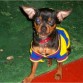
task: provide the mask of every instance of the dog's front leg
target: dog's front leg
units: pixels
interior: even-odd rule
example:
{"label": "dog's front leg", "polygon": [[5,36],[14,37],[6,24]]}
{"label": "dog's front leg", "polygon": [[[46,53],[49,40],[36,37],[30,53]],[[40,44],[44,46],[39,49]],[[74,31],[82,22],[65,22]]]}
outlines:
{"label": "dog's front leg", "polygon": [[22,83],[29,83],[34,79],[36,71],[38,64],[38,62],[33,62],[32,65],[31,72],[29,76],[24,79]]}
{"label": "dog's front leg", "polygon": [[58,62],[57,68],[58,66],[57,73],[55,75],[55,79],[58,80],[62,79],[62,65],[63,63],[62,62]]}

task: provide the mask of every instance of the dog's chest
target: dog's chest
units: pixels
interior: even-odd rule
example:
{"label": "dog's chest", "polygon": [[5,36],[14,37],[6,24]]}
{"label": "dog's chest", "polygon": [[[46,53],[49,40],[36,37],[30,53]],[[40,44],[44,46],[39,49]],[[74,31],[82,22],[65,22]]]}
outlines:
{"label": "dog's chest", "polygon": [[56,49],[49,48],[46,46],[40,46],[36,47],[33,47],[33,50],[39,54],[41,54],[43,56],[47,56],[55,53],[56,51]]}

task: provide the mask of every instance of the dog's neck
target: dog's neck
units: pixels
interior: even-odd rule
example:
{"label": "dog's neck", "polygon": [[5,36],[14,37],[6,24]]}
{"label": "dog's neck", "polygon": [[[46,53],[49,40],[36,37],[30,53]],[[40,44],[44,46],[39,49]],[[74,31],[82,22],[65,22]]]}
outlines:
{"label": "dog's neck", "polygon": [[58,48],[58,34],[56,30],[54,30],[49,36],[44,39],[40,38],[36,32],[33,33],[33,41],[32,45],[35,46],[45,46],[45,45],[52,48]]}
{"label": "dog's neck", "polygon": [[48,43],[51,39],[52,38],[48,37],[44,39],[41,39],[39,43],[42,44]]}

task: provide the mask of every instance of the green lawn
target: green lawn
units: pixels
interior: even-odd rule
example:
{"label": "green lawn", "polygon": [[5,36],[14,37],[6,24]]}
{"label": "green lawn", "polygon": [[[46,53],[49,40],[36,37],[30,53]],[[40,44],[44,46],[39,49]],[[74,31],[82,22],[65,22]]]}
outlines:
{"label": "green lawn", "polygon": [[[71,39],[72,52],[71,53],[68,60],[65,63],[65,64],[83,57],[83,23],[83,2],[81,1],[29,1],[25,0],[17,1],[10,1],[6,0],[4,1],[0,1],[0,82],[9,82],[22,83],[20,82],[24,79],[23,78],[30,74],[31,63],[29,59],[30,53],[29,54],[30,43],[32,39],[32,28],[31,21],[28,21],[27,19],[20,10],[20,8],[19,7],[23,5],[28,5],[36,8],[47,7],[61,10],[62,9],[71,9],[73,10],[70,16],[62,22],[59,26],[61,26],[65,28],[69,32]],[[56,66],[56,61],[53,61],[53,63],[52,67],[48,68],[46,62],[42,64],[40,63],[38,67],[37,74],[38,75],[47,71],[54,69]],[[15,58],[9,62],[6,58],[9,56],[13,56]]]}

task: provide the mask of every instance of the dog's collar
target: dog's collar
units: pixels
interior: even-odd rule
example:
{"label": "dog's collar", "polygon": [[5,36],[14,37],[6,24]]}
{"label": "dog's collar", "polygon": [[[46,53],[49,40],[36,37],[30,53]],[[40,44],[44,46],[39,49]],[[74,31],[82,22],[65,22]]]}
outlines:
{"label": "dog's collar", "polygon": [[38,43],[42,44],[46,43],[50,40],[52,39],[49,37],[45,38],[47,39],[40,40],[40,42]]}

